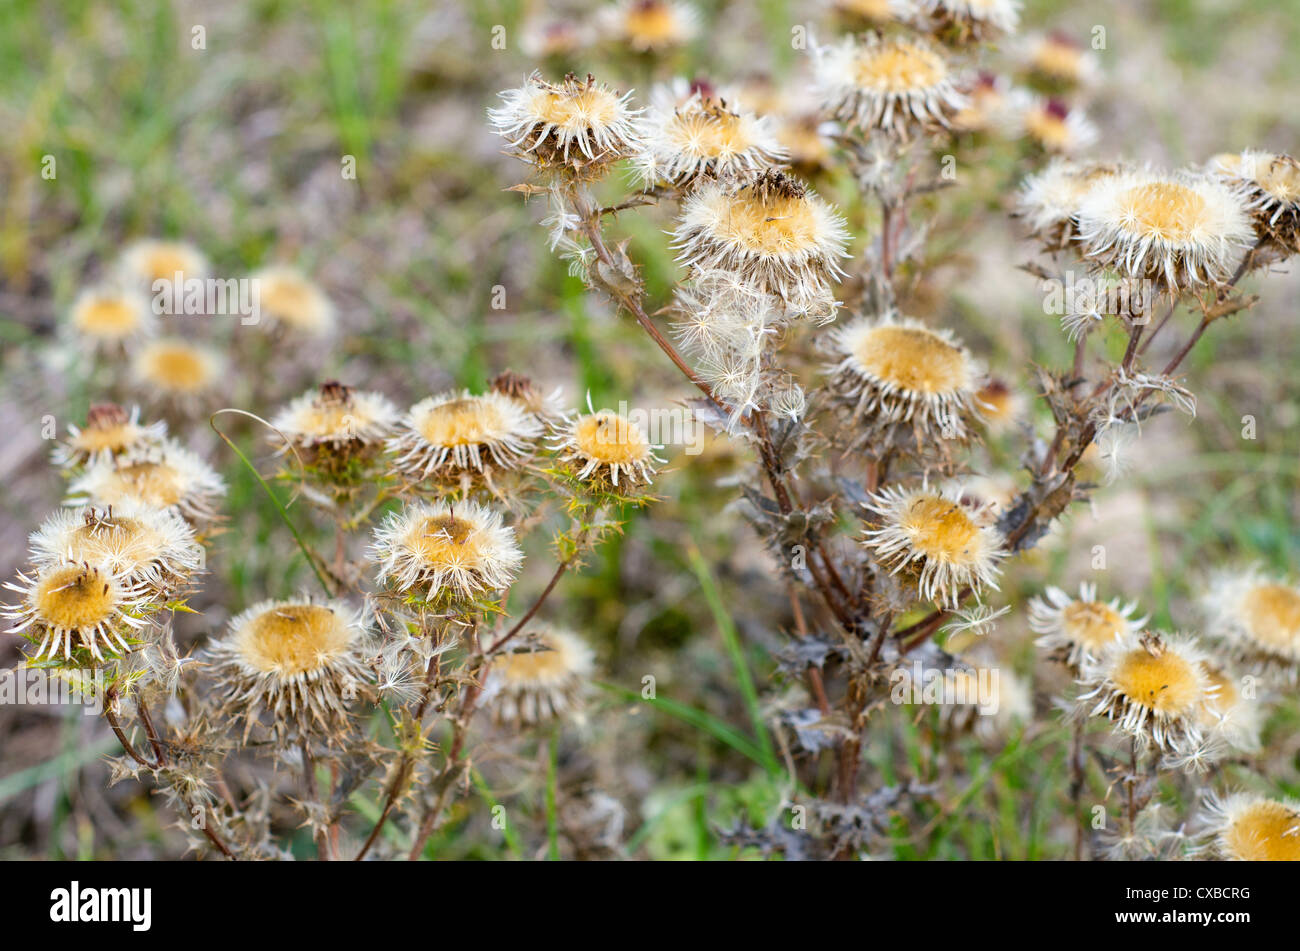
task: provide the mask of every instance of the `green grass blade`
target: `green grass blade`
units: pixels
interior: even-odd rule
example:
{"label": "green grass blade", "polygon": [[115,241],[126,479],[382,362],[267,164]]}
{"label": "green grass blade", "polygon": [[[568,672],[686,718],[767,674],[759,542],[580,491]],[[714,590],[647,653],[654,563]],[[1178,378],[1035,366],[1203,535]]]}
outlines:
{"label": "green grass blade", "polygon": [[315,556],[290,518],[286,508],[244,453],[216,424],[216,416],[222,413],[235,413],[248,416],[270,426],[253,414],[238,409],[222,409],[212,414],[209,421],[211,427],[232,450],[261,486],[274,505],[281,519],[290,531],[328,598],[334,596],[333,590],[322,572]]}
{"label": "green grass blade", "polygon": [[643,698],[639,692],[614,684],[597,682],[595,686],[633,702],[643,702],[710,735],[759,765],[766,767],[761,748],[746,736],[723,721],[700,709],[662,697]]}
{"label": "green grass blade", "polygon": [[745,653],[733,620],[727,611],[708,565],[697,547],[693,544],[689,547],[688,556],[693,570],[699,582],[730,656],[741,693],[762,758],[762,764],[770,774],[780,773],[781,769],[762,716],[757,692],[745,658]]}

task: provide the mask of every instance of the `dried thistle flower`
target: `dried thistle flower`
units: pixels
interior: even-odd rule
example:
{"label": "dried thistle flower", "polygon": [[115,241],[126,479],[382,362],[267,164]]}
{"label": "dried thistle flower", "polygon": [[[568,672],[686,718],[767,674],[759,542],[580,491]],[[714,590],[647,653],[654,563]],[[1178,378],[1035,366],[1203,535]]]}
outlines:
{"label": "dried thistle flower", "polygon": [[1018,0],[918,0],[922,16],[928,20],[930,29],[937,32],[949,30],[954,31],[959,39],[965,40],[986,41],[1001,35],[1014,33],[1018,27],[1021,4]]}
{"label": "dried thistle flower", "polygon": [[134,504],[142,507],[173,508],[192,523],[215,519],[217,502],[226,492],[225,484],[217,473],[195,453],[169,439],[132,448],[114,457],[96,460],[70,484],[67,504],[121,507]]}
{"label": "dried thistle flower", "polygon": [[231,619],[226,636],[210,645],[206,653],[224,713],[245,723],[245,741],[266,711],[271,732],[278,742],[295,737],[337,735],[347,727],[347,702],[369,692],[370,672],[366,663],[366,636],[361,614],[341,601],[315,602],[305,596],[283,601],[267,600],[253,606]]}
{"label": "dried thistle flower", "polygon": [[833,0],[833,7],[836,14],[850,26],[881,26],[893,23],[910,22],[920,14],[919,0]]}
{"label": "dried thistle flower", "polygon": [[52,451],[52,461],[61,468],[70,469],[111,458],[128,450],[157,444],[166,438],[166,422],[158,421],[142,425],[139,421],[139,407],[133,407],[129,413],[114,403],[93,404],[89,409],[85,428],[80,428],[73,424],[67,426],[69,437]]}
{"label": "dried thistle flower", "polygon": [[635,158],[634,169],[647,189],[664,181],[679,187],[690,186],[703,176],[719,178],[758,172],[788,159],[767,117],[760,117],[696,90],[683,103],[663,103],[651,109],[644,122],[644,150]]}
{"label": "dried thistle flower", "polygon": [[562,389],[558,387],[547,393],[527,376],[506,369],[488,382],[490,390],[515,400],[531,413],[547,431],[552,431],[563,422]]}
{"label": "dried thistle flower", "polygon": [[876,319],[860,319],[834,331],[831,336],[832,355],[839,360],[831,369],[831,386],[840,398],[852,407],[855,418],[880,420],[888,425],[907,423],[916,431],[919,444],[944,439],[964,440],[978,421],[975,395],[984,370],[947,329],[933,330],[914,319],[889,312]]}
{"label": "dried thistle flower", "polygon": [[793,169],[802,175],[814,174],[830,167],[832,160],[832,143],[839,130],[838,123],[826,121],[816,111],[800,114],[779,117],[775,129],[776,139],[786,156],[786,160]]}
{"label": "dried thistle flower", "polygon": [[1248,149],[1242,153],[1219,156],[1209,164],[1211,171],[1245,194],[1247,207],[1253,218],[1257,234],[1268,238],[1287,255],[1300,251],[1300,163],[1288,155]]}
{"label": "dried thistle flower", "polygon": [[397,426],[400,414],[390,401],[380,393],[355,390],[333,380],[290,401],[271,421],[281,454],[295,452],[305,465],[332,473],[343,472],[352,462],[369,460],[380,450]]}
{"label": "dried thistle flower", "polygon": [[1210,685],[1203,666],[1206,656],[1194,639],[1146,632],[1139,634],[1129,634],[1096,657],[1083,657],[1077,710],[1080,715],[1103,716],[1115,724],[1116,730],[1137,740],[1141,747],[1178,755],[1203,746],[1202,708]]}
{"label": "dried thistle flower", "polygon": [[1087,258],[1099,266],[1114,268],[1126,276],[1146,279],[1172,292],[1227,280],[1237,257],[1249,247],[1254,237],[1243,195],[1216,178],[1189,171],[1166,173],[1147,167],[1129,170],[1095,181],[1083,200],[1077,215],[1079,234]]}
{"label": "dried thistle flower", "polygon": [[1023,45],[1023,54],[1031,72],[1049,81],[1069,86],[1088,85],[1095,81],[1098,71],[1097,58],[1067,34],[1059,31],[1028,37]]}
{"label": "dried thistle flower", "polygon": [[978,414],[991,432],[1005,432],[1026,418],[1028,411],[1028,404],[1023,394],[1001,378],[991,378],[975,394],[974,401]]}
{"label": "dried thistle flower", "polygon": [[1140,633],[1149,617],[1133,618],[1138,606],[1135,600],[1124,605],[1118,597],[1106,602],[1098,599],[1096,583],[1081,582],[1078,597],[1074,598],[1058,587],[1049,586],[1043,594],[1032,599],[1028,608],[1030,629],[1040,635],[1035,642],[1038,647],[1051,651],[1067,651],[1067,662],[1076,669],[1085,659],[1096,659],[1109,648]]}
{"label": "dried thistle flower", "polygon": [[544,80],[539,73],[533,73],[522,86],[501,92],[502,105],[487,112],[496,132],[508,140],[519,156],[544,168],[568,168],[573,171],[600,174],[613,162],[636,153],[641,147],[640,110],[629,107],[631,93],[619,94],[588,75],[585,81],[570,75],[557,85]]}
{"label": "dried thistle flower", "polygon": [[840,44],[815,49],[815,76],[828,114],[868,132],[877,128],[905,142],[915,131],[928,132],[950,127],[954,118],[968,103],[942,49],[920,36],[897,36],[886,38],[874,33],[859,39],[847,37]]}
{"label": "dried thistle flower", "polygon": [[985,588],[995,589],[1000,560],[1004,557],[1001,538],[983,511],[974,511],[963,504],[960,488],[938,491],[927,486],[909,487],[894,484],[872,495],[865,507],[875,526],[864,533],[863,542],[892,574],[902,573],[914,580],[922,599],[957,608],[967,588],[978,598]]}
{"label": "dried thistle flower", "polygon": [[673,237],[679,261],[697,271],[721,270],[736,273],[741,280],[759,290],[778,295],[797,309],[827,296],[831,284],[844,276],[838,260],[847,256],[848,233],[842,217],[804,185],[782,173],[770,170],[736,183],[708,182],[701,184],[685,202]]}
{"label": "dried thistle flower", "polygon": [[1212,845],[1218,857],[1229,860],[1250,861],[1300,861],[1300,804],[1288,799],[1274,799],[1251,793],[1236,793],[1225,796],[1212,796],[1206,801],[1205,832],[1212,838]]}
{"label": "dried thistle flower", "polygon": [[430,397],[412,406],[400,425],[398,434],[389,440],[388,448],[396,456],[392,465],[399,472],[420,480],[436,477],[489,474],[494,467],[503,470],[517,468],[533,450],[544,429],[540,421],[522,402],[496,391],[476,395],[465,389],[462,393],[450,392]]}
{"label": "dried thistle flower", "polygon": [[136,291],[109,286],[87,288],[79,294],[69,314],[69,323],[77,340],[95,347],[116,349],[128,342],[150,335],[156,331],[157,320],[145,296]]}
{"label": "dried thistle flower", "polygon": [[967,668],[944,669],[943,695],[946,701],[942,707],[944,726],[952,732],[970,732],[984,741],[1004,738],[1032,719],[1033,701],[1031,689],[1006,665],[977,664]]}
{"label": "dried thistle flower", "polygon": [[692,6],[677,0],[623,0],[601,11],[599,20],[603,33],[612,40],[626,45],[636,52],[661,54],[689,43],[697,35],[699,28],[698,14]]}
{"label": "dried thistle flower", "polygon": [[1088,192],[1095,183],[1117,174],[1122,170],[1120,166],[1112,164],[1078,164],[1060,157],[1053,159],[1044,170],[1028,177],[1024,182],[1017,197],[1017,213],[1025,220],[1031,234],[1041,240],[1046,250],[1053,251],[1067,247],[1077,234],[1077,215]]}
{"label": "dried thistle flower", "polygon": [[512,582],[523,560],[513,529],[503,525],[500,513],[469,501],[453,504],[443,501],[432,503],[416,503],[389,514],[375,531],[368,555],[378,566],[377,580],[404,594],[418,593],[421,588],[427,601],[462,601],[506,587]]}
{"label": "dried thistle flower", "polygon": [[1210,634],[1222,641],[1231,654],[1249,671],[1255,671],[1289,684],[1296,684],[1300,671],[1300,588],[1252,568],[1241,572],[1224,572],[1214,578],[1202,600]]}
{"label": "dried thistle flower", "polygon": [[[730,426],[737,427],[750,409],[767,409],[786,419],[801,416],[807,401],[801,387],[789,374],[774,367],[772,356],[786,327],[798,315],[781,298],[755,289],[731,271],[702,271],[678,288],[674,307],[681,315],[671,328],[686,352],[696,359],[698,374],[710,384],[713,394],[731,407]],[[827,299],[820,315],[833,313],[834,302]],[[803,316],[816,317],[819,312],[810,308]]]}
{"label": "dried thistle flower", "polygon": [[1138,810],[1135,820],[1116,823],[1102,830],[1098,837],[1104,857],[1111,861],[1168,861],[1181,858],[1188,850],[1187,837],[1181,826],[1176,828],[1171,826],[1172,817],[1169,808],[1157,800],[1153,800]]}
{"label": "dried thistle flower", "polygon": [[182,282],[194,279],[202,279],[208,271],[207,261],[201,252],[192,245],[180,242],[155,240],[141,240],[133,243],[126,248],[120,259],[118,267],[121,278],[130,285],[153,291],[156,283],[174,284],[178,273]]}
{"label": "dried thistle flower", "polygon": [[571,468],[576,478],[619,487],[630,487],[649,484],[658,466],[665,462],[654,453],[662,446],[651,445],[647,437],[635,423],[612,411],[602,410],[572,418],[555,438],[554,445],[562,462]]}
{"label": "dried thistle flower", "polygon": [[175,510],[128,505],[100,510],[93,508],[62,509],[52,513],[30,537],[33,561],[38,566],[54,565],[62,561],[97,565],[118,578],[126,588],[147,592],[161,600],[166,600],[203,568],[204,553],[188,523]]}
{"label": "dried thistle flower", "polygon": [[967,96],[967,103],[952,119],[953,128],[961,132],[978,133],[992,131],[1004,124],[1009,102],[1004,78],[989,72],[980,72],[968,87],[961,90]]}
{"label": "dried thistle flower", "polygon": [[1208,660],[1203,663],[1208,685],[1202,711],[1202,723],[1208,737],[1221,739],[1231,748],[1248,753],[1256,752],[1260,745],[1259,731],[1260,727],[1259,704],[1253,697],[1247,697],[1240,687],[1240,680],[1218,661]]}
{"label": "dried thistle flower", "polygon": [[594,31],[590,30],[587,24],[573,18],[546,19],[538,16],[528,16],[520,27],[519,36],[520,49],[531,60],[540,60],[573,56],[590,44],[594,38]]}
{"label": "dried thistle flower", "polygon": [[21,595],[23,600],[17,605],[5,605],[0,611],[5,618],[17,622],[5,633],[19,633],[36,646],[34,660],[52,659],[61,654],[65,661],[72,659],[73,652],[85,650],[97,661],[133,651],[136,633],[148,626],[148,621],[139,614],[147,605],[142,593],[105,568],[83,562],[61,560],[37,567],[32,576],[17,572],[18,584],[6,582],[5,587]]}
{"label": "dried thistle flower", "polygon": [[257,271],[250,277],[257,285],[260,315],[267,318],[272,327],[281,327],[313,336],[327,335],[335,326],[335,312],[330,300],[321,289],[298,270],[284,266],[272,266]]}
{"label": "dried thistle flower", "polygon": [[1008,113],[1012,134],[1022,137],[1046,152],[1057,155],[1074,155],[1096,142],[1099,134],[1095,126],[1079,108],[1073,108],[1060,99],[1040,97],[1025,90],[1012,90]]}
{"label": "dried thistle flower", "polygon": [[135,381],[158,399],[167,401],[188,409],[194,407],[201,398],[213,390],[225,377],[225,361],[218,351],[175,337],[155,339],[141,348],[132,362],[132,371]]}
{"label": "dried thistle flower", "polygon": [[519,726],[574,714],[581,706],[581,695],[594,668],[594,656],[590,647],[575,633],[553,628],[543,628],[532,636],[528,645],[493,659],[484,679],[484,702],[490,705],[495,719]]}

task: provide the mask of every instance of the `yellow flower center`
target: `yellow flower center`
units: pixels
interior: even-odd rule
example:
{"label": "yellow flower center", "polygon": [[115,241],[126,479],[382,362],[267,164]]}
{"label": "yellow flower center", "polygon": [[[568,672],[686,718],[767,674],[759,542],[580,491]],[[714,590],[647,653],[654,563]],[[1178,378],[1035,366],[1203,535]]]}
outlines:
{"label": "yellow flower center", "polygon": [[1266,583],[1254,587],[1247,594],[1242,605],[1247,628],[1252,636],[1267,647],[1286,651],[1295,650],[1300,640],[1300,591],[1285,585],[1274,583]]}
{"label": "yellow flower center", "polygon": [[1246,807],[1224,832],[1224,841],[1228,852],[1238,860],[1280,861],[1300,861],[1300,813],[1275,800],[1264,800]]}
{"label": "yellow flower center", "polygon": [[966,381],[967,373],[966,357],[961,350],[934,333],[922,328],[884,325],[872,328],[861,337],[854,350],[854,355],[862,367],[875,379],[891,384],[903,390],[930,395],[951,393],[960,389]]}
{"label": "yellow flower center", "polygon": [[138,462],[119,468],[114,474],[114,479],[108,488],[104,501],[114,504],[127,499],[135,499],[145,504],[160,507],[165,507],[177,504],[182,498],[182,479],[176,469],[164,463]]}
{"label": "yellow flower center", "polygon": [[152,533],[147,533],[144,525],[135,519],[114,517],[111,519],[92,522],[78,527],[72,534],[72,538],[79,551],[100,551],[121,550],[136,542],[145,543],[153,540]]}
{"label": "yellow flower center", "polygon": [[864,51],[857,59],[855,81],[860,87],[891,93],[903,93],[931,88],[939,83],[947,74],[947,67],[941,56],[932,50],[911,44],[900,42]]}
{"label": "yellow flower center", "polygon": [[507,682],[516,685],[553,681],[562,677],[569,672],[569,659],[566,651],[558,649],[558,645],[544,642],[546,647],[554,648],[508,654],[498,660],[500,674]]}
{"label": "yellow flower center", "polygon": [[426,441],[437,446],[452,446],[478,444],[500,438],[507,427],[499,408],[489,401],[475,397],[468,397],[439,404],[429,409],[417,428]]}
{"label": "yellow flower center", "polygon": [[769,194],[765,201],[754,189],[746,188],[736,195],[722,198],[726,205],[717,228],[717,238],[765,257],[787,255],[816,246],[818,234],[818,221],[811,203],[805,196]]}
{"label": "yellow flower center", "polygon": [[199,391],[209,384],[211,377],[209,364],[202,352],[185,344],[157,344],[146,352],[143,363],[147,378],[164,389],[185,392]]}
{"label": "yellow flower center", "polygon": [[77,310],[75,317],[75,323],[78,329],[88,334],[109,338],[121,338],[136,330],[140,324],[140,314],[138,309],[122,298],[108,297],[99,297],[91,300]]}
{"label": "yellow flower center", "polygon": [[1194,713],[1202,700],[1202,688],[1195,669],[1187,660],[1172,650],[1164,649],[1153,652],[1144,647],[1140,647],[1125,654],[1117,663],[1112,679],[1115,685],[1130,702],[1143,705],[1159,714],[1170,716],[1181,716]]}
{"label": "yellow flower center", "polygon": [[1033,56],[1033,65],[1040,72],[1048,76],[1069,80],[1077,78],[1081,70],[1082,52],[1070,44],[1049,40],[1041,44],[1036,50]]}
{"label": "yellow flower center", "polygon": [[745,151],[753,144],[750,136],[746,134],[746,127],[737,115],[717,107],[707,108],[675,116],[667,130],[667,135],[676,150],[704,158],[726,158]]}
{"label": "yellow flower center", "polygon": [[1300,164],[1280,158],[1274,158],[1257,173],[1257,185],[1274,198],[1283,202],[1294,202],[1300,199]]}
{"label": "yellow flower center", "polygon": [[982,388],[977,394],[977,399],[983,404],[982,411],[987,418],[998,421],[1007,419],[1011,416],[1015,405],[1012,392],[1006,385],[994,384]]}
{"label": "yellow flower center", "polygon": [[93,568],[88,570],[80,566],[71,565],[53,570],[39,582],[36,588],[33,601],[40,619],[50,626],[67,630],[79,630],[92,627],[107,620],[112,614],[117,603],[116,590]]}
{"label": "yellow flower center", "polygon": [[317,402],[305,411],[298,420],[298,425],[304,433],[321,437],[343,435],[353,433],[365,425],[367,421],[358,417],[356,407],[335,402],[321,403]]}
{"label": "yellow flower center", "polygon": [[1080,602],[1071,603],[1063,611],[1063,626],[1066,634],[1073,642],[1091,647],[1102,647],[1111,642],[1125,630],[1126,625],[1120,614],[1102,602]]}
{"label": "yellow flower center", "polygon": [[583,456],[607,465],[637,463],[645,460],[649,455],[649,444],[639,428],[622,417],[612,413],[598,413],[581,418],[575,426],[574,439],[578,452]]}
{"label": "yellow flower center", "polygon": [[240,653],[244,660],[256,669],[291,676],[320,668],[331,658],[345,651],[349,642],[349,633],[346,625],[333,610],[325,606],[308,604],[291,604],[272,608],[254,617],[238,632],[237,642]]}
{"label": "yellow flower center", "polygon": [[839,0],[837,5],[840,10],[866,19],[881,21],[889,21],[894,19],[894,13],[892,7],[891,0]]}
{"label": "yellow flower center", "polygon": [[313,311],[316,305],[316,296],[312,287],[303,281],[281,277],[269,280],[264,280],[259,292],[259,302],[267,311],[293,323],[306,322],[313,316]]}
{"label": "yellow flower center", "polygon": [[187,254],[179,249],[171,247],[160,247],[153,250],[148,256],[144,263],[145,269],[149,276],[151,282],[160,280],[173,281],[177,272],[182,272],[183,278],[186,267],[190,262]]}
{"label": "yellow flower center", "polygon": [[538,122],[559,127],[564,130],[576,130],[586,128],[599,128],[609,126],[617,120],[619,112],[619,98],[609,90],[593,85],[574,90],[541,92],[533,98],[532,107]]}
{"label": "yellow flower center", "polygon": [[1070,144],[1070,130],[1066,120],[1043,109],[1036,109],[1029,112],[1025,119],[1026,127],[1031,137],[1048,149],[1065,150]]}
{"label": "yellow flower center", "polygon": [[96,426],[82,429],[72,441],[75,447],[86,452],[93,453],[102,451],[119,452],[134,444],[138,436],[137,428],[129,423],[119,423],[105,426]]}
{"label": "yellow flower center", "polygon": [[643,2],[635,4],[627,13],[624,24],[626,36],[638,47],[653,47],[674,41],[681,34],[680,25],[674,11],[669,4],[660,2]]}
{"label": "yellow flower center", "polygon": [[1129,188],[1121,200],[1123,227],[1131,233],[1145,237],[1160,238],[1169,241],[1186,241],[1201,233],[1207,210],[1206,200],[1190,187],[1174,182],[1155,182]]}
{"label": "yellow flower center", "polygon": [[979,528],[962,505],[956,502],[937,496],[924,496],[913,501],[904,514],[901,521],[913,547],[928,559],[949,563],[966,563],[972,561],[979,549],[978,538]]}
{"label": "yellow flower center", "polygon": [[409,546],[426,565],[437,566],[452,564],[463,564],[468,560],[477,561],[480,555],[477,543],[473,537],[475,526],[469,521],[450,515],[428,517],[409,540]]}

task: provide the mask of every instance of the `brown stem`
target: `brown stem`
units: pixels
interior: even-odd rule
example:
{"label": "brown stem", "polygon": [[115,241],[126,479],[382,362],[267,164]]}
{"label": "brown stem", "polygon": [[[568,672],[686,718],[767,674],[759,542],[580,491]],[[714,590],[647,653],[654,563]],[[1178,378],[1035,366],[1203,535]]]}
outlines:
{"label": "brown stem", "polygon": [[1086,353],[1087,333],[1081,333],[1076,341],[1074,357],[1072,368],[1072,380],[1076,382],[1081,380],[1083,372]]}
{"label": "brown stem", "polygon": [[[106,704],[104,714],[110,726],[126,753],[134,760],[142,766],[149,769],[156,769],[157,765],[148,761],[140,754],[136,750],[125,734],[111,708]],[[108,697],[110,703],[112,698]]]}
{"label": "brown stem", "polygon": [[[362,861],[377,839],[393,809],[412,762],[412,756],[404,750],[399,759],[397,767],[386,791],[385,800],[380,816],[353,861]],[[428,662],[423,693],[414,717],[417,727],[421,724],[431,698],[440,654],[435,654]]]}
{"label": "brown stem", "polygon": [[460,756],[462,752],[470,718],[481,691],[476,682],[468,688],[456,720],[453,724],[453,741],[449,750],[445,767],[437,781],[438,795],[434,805],[426,811],[408,854],[408,860],[415,862],[423,852],[426,842],[434,830],[437,821],[446,803],[447,796],[457,776]]}
{"label": "brown stem", "polygon": [[[1063,472],[1069,472],[1076,466],[1097,433],[1097,424],[1090,419],[1082,428],[1070,454],[1058,469]],[[1207,313],[1189,339],[1165,367],[1160,375],[1168,376],[1178,367],[1195,346],[1215,317]],[[1037,517],[1038,505],[1034,504],[1006,540],[1007,547],[1014,552],[1018,543],[1033,525]],[[1233,288],[1248,271],[1256,253],[1264,239],[1244,255],[1236,270],[1220,292]],[[1052,465],[1063,441],[1065,421],[1058,421],[1053,443],[1040,471],[1044,475],[1051,471]],[[1131,406],[1125,411],[1130,418],[1135,418],[1139,407],[1153,391],[1144,389],[1134,399]],[[1091,397],[1097,398],[1107,386],[1114,386],[1114,379],[1098,384]],[[1172,315],[1176,301],[1158,327],[1162,326]],[[1129,342],[1129,352],[1137,346],[1133,334]]]}
{"label": "brown stem", "polygon": [[1205,315],[1189,338],[1162,371],[1161,376],[1168,376],[1179,366],[1202,336],[1212,321],[1212,317]]}
{"label": "brown stem", "polygon": [[152,721],[147,704],[142,697],[137,696],[137,709],[159,766],[166,765],[167,761],[162,743]]}
{"label": "brown stem", "polygon": [[210,828],[205,820],[203,824],[202,830],[211,843],[227,858],[233,861],[236,860],[236,856],[214,830]]}
{"label": "brown stem", "polygon": [[[716,397],[707,383],[701,379],[653,323],[635,293],[597,278],[601,287],[634,316],[637,322],[689,381],[693,384],[721,410],[727,411],[726,405]],[[751,426],[758,437],[759,456],[775,498],[784,515],[794,510],[790,494],[784,482],[779,461],[773,446],[764,416],[761,412],[753,414]],[[601,232],[598,215],[590,214],[582,203],[574,200],[579,210],[583,231],[599,261],[612,272],[618,270]],[[814,559],[809,559],[809,565],[823,601],[846,629],[852,631],[855,626],[849,613],[837,603],[829,576],[823,575],[813,568]]]}
{"label": "brown stem", "polygon": [[1153,329],[1142,345],[1139,353],[1144,354],[1150,347],[1155,338],[1171,319],[1177,309],[1179,301],[1176,295],[1162,318]]}
{"label": "brown stem", "polygon": [[[646,313],[637,295],[608,281],[598,278],[601,287],[630,313],[642,328],[679,369],[701,392],[718,406],[723,406],[715,397],[710,386],[698,376],[672,344],[668,341]],[[618,270],[612,255],[604,241],[598,222],[598,216],[586,212],[580,208],[583,231],[601,263],[613,273]]]}
{"label": "brown stem", "polygon": [[1138,351],[1138,343],[1140,342],[1144,329],[1144,325],[1140,324],[1134,324],[1131,329],[1128,344],[1121,364],[1125,372],[1130,371],[1133,363]]}
{"label": "brown stem", "polygon": [[524,629],[556,586],[562,576],[572,563],[573,558],[569,558],[559,564],[555,572],[545,588],[527,611],[509,631],[491,645],[486,653],[490,655],[495,653],[514,637]]}

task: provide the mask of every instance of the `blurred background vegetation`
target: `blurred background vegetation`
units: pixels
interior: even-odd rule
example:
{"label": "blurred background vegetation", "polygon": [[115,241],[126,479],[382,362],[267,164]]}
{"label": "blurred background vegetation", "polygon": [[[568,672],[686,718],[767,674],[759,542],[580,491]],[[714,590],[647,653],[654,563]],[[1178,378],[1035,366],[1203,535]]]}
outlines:
{"label": "blurred background vegetation", "polygon": [[[659,353],[558,265],[546,249],[540,209],[503,190],[525,175],[485,127],[484,110],[536,66],[515,41],[544,3],[434,0],[188,2],[7,0],[0,16],[0,338],[3,342],[0,568],[7,579],[25,558],[26,535],[63,496],[41,432],[44,419],[80,423],[91,401],[143,402],[119,364],[89,359],[67,335],[64,316],[80,287],[104,274],[125,242],[152,235],[194,242],[219,274],[239,275],[268,262],[291,261],[315,278],[338,306],[342,331],[328,343],[295,345],[219,319],[184,331],[229,348],[234,369],[203,412],[169,419],[174,434],[221,467],[232,489],[205,583],[177,630],[190,647],[253,601],[306,589],[310,573],[261,490],[206,425],[209,412],[226,405],[264,414],[327,376],[382,391],[403,405],[454,386],[477,388],[508,366],[598,405],[667,405],[689,394]],[[596,645],[603,682],[587,724],[548,744],[528,741],[484,769],[429,854],[492,857],[603,854],[593,815],[617,824],[618,853],[659,858],[736,856],[717,834],[743,816],[758,822],[784,792],[773,739],[762,726],[783,694],[771,658],[790,630],[789,595],[741,518],[726,507],[744,450],[714,439],[701,457],[677,454],[656,487],[665,500],[641,513],[561,588],[549,609]],[[1294,326],[1300,287],[1291,274],[1270,276],[1263,305],[1213,332],[1188,369],[1200,405],[1196,421],[1164,416],[1147,427],[1134,469],[1073,514],[1064,532],[1007,579],[1001,602],[1013,606],[994,636],[1025,677],[1036,679],[1037,724],[1001,742],[934,750],[927,719],[896,716],[874,733],[868,757],[883,784],[909,779],[937,787],[928,823],[897,828],[894,856],[1043,858],[1067,855],[1072,831],[1063,818],[1066,744],[1050,699],[1063,685],[1035,668],[1022,603],[1049,582],[1076,588],[1094,544],[1107,545],[1112,593],[1139,598],[1162,626],[1194,628],[1193,599],[1210,566],[1256,561],[1285,572],[1297,563],[1298,346]],[[1219,0],[1120,0],[1082,4],[1027,2],[1024,29],[1059,28],[1083,42],[1104,25],[1103,78],[1087,106],[1102,135],[1090,154],[1184,164],[1250,145],[1295,153],[1300,0],[1252,5]],[[0,857],[169,858],[184,849],[167,810],[129,782],[106,790],[103,757],[117,749],[104,724],[73,709],[0,707]],[[960,333],[998,373],[1029,391],[1031,362],[1063,363],[1067,344],[1023,264],[1031,255],[1005,211],[1027,165],[1022,152],[981,146],[957,152],[960,186],[935,199],[935,243],[945,253],[939,276],[914,294],[915,309]],[[760,74],[793,83],[803,54],[790,47],[791,25],[808,23],[820,39],[832,34],[820,4],[696,0],[704,25],[692,46],[664,61],[602,45],[546,71],[587,70],[626,88],[681,75],[731,82]],[[663,234],[667,217],[623,215],[617,223],[659,304],[679,274]],[[533,821],[541,837],[486,831],[484,806],[502,800]],[[1289,795],[1300,794],[1296,739],[1283,741],[1273,780]],[[832,177],[818,186],[871,228],[848,183]],[[536,539],[524,585],[539,588],[550,572],[544,538]],[[270,472],[263,434],[235,425],[230,432]],[[627,699],[647,673],[656,676],[661,701],[652,707]],[[1294,704],[1268,727],[1277,737],[1297,734]],[[551,4],[585,21],[600,3]],[[17,661],[14,637],[0,643],[5,667]],[[1257,439],[1241,438],[1244,415],[1256,417]],[[356,180],[340,175],[343,156],[356,157]],[[56,157],[57,178],[41,178],[44,156]],[[506,308],[490,307],[495,286],[506,288]],[[505,27],[506,49],[490,46],[496,25]],[[555,769],[531,762],[552,750]],[[562,793],[548,810],[547,783]],[[374,811],[372,789],[356,805]],[[1000,457],[1014,470],[1014,443]]]}

